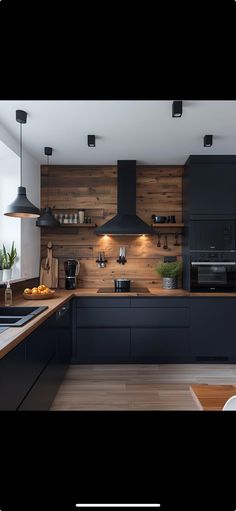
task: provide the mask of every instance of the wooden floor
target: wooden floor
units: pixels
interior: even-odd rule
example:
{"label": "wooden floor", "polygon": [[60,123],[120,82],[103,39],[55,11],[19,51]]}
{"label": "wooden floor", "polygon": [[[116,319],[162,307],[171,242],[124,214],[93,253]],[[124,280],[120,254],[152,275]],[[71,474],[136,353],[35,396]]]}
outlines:
{"label": "wooden floor", "polygon": [[216,365],[210,364],[186,364],[170,365],[165,364],[161,365],[71,365],[68,370],[51,407],[51,410],[178,410],[199,410],[188,387],[193,383],[224,384],[236,384],[236,365],[220,364]]}

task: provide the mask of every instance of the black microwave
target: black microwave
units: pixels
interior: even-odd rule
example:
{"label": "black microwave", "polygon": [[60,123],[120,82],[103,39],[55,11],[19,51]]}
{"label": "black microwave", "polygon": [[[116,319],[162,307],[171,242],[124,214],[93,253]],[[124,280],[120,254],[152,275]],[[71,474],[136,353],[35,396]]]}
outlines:
{"label": "black microwave", "polygon": [[236,252],[197,252],[190,255],[190,290],[193,292],[236,292]]}
{"label": "black microwave", "polygon": [[189,246],[190,250],[206,250],[204,251],[213,250],[222,250],[227,251],[236,249],[235,240],[235,220],[192,220],[189,225]]}

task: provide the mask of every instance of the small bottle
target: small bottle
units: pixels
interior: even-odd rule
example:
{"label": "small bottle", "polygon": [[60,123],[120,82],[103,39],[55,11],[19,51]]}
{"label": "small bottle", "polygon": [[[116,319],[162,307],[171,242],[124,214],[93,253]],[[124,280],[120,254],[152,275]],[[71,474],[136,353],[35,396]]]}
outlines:
{"label": "small bottle", "polygon": [[73,214],[71,214],[73,213],[69,214],[69,223],[72,224],[73,222]]}
{"label": "small bottle", "polygon": [[68,214],[65,214],[64,219],[64,224],[68,224],[69,223]]}
{"label": "small bottle", "polygon": [[74,224],[77,224],[78,220],[77,213],[75,213],[74,216],[74,221],[73,219]]}
{"label": "small bottle", "polygon": [[10,286],[10,282],[8,281],[7,280],[7,285],[5,291],[5,306],[11,306],[12,304],[12,290]]}

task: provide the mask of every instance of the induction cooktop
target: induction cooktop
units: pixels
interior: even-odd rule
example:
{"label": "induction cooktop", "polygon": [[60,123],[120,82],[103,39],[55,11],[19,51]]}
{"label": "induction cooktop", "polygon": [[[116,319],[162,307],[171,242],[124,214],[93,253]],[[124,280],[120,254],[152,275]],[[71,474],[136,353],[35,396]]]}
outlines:
{"label": "induction cooktop", "polygon": [[99,288],[97,292],[98,293],[124,293],[133,293],[131,292],[138,293],[150,293],[149,289],[147,288],[131,288],[130,291],[118,289],[116,291],[115,289],[111,287],[112,288],[107,287],[109,288]]}

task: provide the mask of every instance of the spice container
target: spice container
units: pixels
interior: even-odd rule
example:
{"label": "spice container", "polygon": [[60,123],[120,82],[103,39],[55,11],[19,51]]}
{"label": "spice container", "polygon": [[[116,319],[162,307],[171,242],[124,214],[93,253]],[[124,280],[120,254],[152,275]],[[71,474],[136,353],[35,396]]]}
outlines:
{"label": "spice container", "polygon": [[83,224],[84,222],[85,216],[84,209],[82,209],[78,211],[79,221],[80,224]]}

